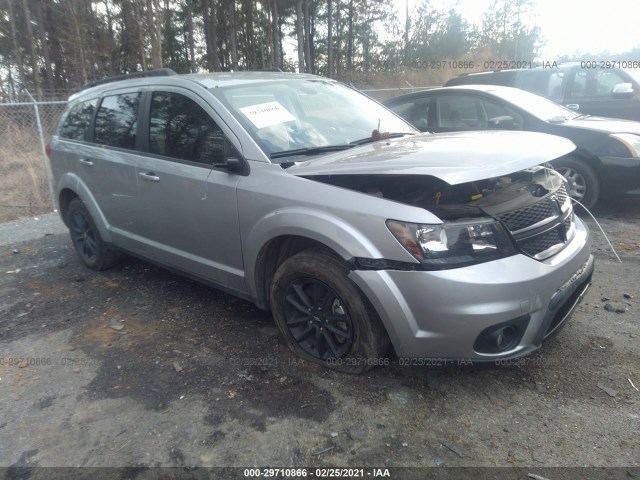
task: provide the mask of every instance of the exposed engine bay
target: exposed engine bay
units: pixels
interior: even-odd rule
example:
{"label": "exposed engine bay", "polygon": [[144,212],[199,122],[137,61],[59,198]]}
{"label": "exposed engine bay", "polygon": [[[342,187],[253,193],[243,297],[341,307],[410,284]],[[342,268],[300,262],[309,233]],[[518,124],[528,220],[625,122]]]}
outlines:
{"label": "exposed engine bay", "polygon": [[455,185],[451,185],[440,179],[427,175],[396,175],[372,174],[314,175],[306,178],[409,205],[427,209],[443,220],[451,220],[466,217],[494,216],[506,212],[522,209],[539,202],[541,198],[560,189],[564,180],[554,169],[541,166],[535,166],[509,175]]}

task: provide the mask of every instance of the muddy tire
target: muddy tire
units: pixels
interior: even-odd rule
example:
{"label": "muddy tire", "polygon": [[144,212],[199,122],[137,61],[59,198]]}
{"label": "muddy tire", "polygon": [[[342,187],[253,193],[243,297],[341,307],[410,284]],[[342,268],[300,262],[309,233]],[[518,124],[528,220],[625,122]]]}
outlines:
{"label": "muddy tire", "polygon": [[83,203],[79,198],[75,198],[69,204],[67,212],[67,224],[69,229],[72,242],[83,264],[89,268],[98,271],[107,269],[115,265],[121,258],[121,254],[108,248],[102,239],[91,216]]}
{"label": "muddy tire", "polygon": [[310,249],[299,253],[284,261],[276,272],[270,293],[271,307],[276,323],[288,346],[302,358],[338,371],[349,373],[362,373],[375,366],[386,364],[385,355],[389,347],[389,338],[375,311],[358,287],[347,277],[349,270],[342,260],[321,249]]}
{"label": "muddy tire", "polygon": [[553,162],[554,168],[567,179],[569,186],[569,194],[572,198],[577,200],[588,208],[594,207],[600,195],[600,188],[598,179],[593,169],[582,160],[575,158],[569,157],[567,158]]}

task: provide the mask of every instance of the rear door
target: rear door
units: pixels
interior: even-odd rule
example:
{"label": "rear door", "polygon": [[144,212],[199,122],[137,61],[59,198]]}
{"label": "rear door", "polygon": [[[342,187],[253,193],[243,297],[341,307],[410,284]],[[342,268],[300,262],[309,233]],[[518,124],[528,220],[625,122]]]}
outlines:
{"label": "rear door", "polygon": [[212,153],[224,147],[230,133],[210,106],[200,97],[189,90],[176,87],[164,87],[147,93],[145,104],[144,154],[138,158],[136,173],[140,197],[140,214],[138,221],[143,226],[142,234],[145,238],[145,255],[162,263],[235,290],[245,290],[236,198],[236,187],[241,176],[212,168]]}
{"label": "rear door", "polygon": [[[77,158],[81,177],[85,182],[105,218],[107,224],[115,235],[127,237],[137,229],[130,212],[136,209],[137,193],[137,184],[135,174],[135,167],[139,145],[139,131],[140,125],[138,120],[141,92],[136,90],[118,90],[107,94],[101,98],[93,124],[92,146],[81,151]],[[127,241],[122,245],[128,247]]]}

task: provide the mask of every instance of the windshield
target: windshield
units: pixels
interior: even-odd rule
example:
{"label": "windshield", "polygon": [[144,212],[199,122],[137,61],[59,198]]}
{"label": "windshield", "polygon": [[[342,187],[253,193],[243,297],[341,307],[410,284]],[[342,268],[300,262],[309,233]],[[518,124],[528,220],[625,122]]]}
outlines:
{"label": "windshield", "polygon": [[544,121],[562,121],[575,118],[580,115],[572,110],[555,103],[545,98],[522,90],[514,89],[501,89],[490,92],[493,94],[509,102],[527,112]]}
{"label": "windshield", "polygon": [[220,99],[269,157],[283,152],[341,145],[345,146],[371,138],[373,130],[391,133],[419,133],[414,128],[379,104],[360,93],[337,82],[318,78],[274,81],[211,89],[212,93]]}

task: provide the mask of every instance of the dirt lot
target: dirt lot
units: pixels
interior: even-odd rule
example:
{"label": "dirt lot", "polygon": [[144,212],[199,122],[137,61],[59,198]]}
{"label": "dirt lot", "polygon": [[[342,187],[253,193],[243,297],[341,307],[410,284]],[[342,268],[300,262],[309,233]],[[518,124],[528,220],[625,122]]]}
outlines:
{"label": "dirt lot", "polygon": [[[0,466],[16,472],[16,467],[53,466],[123,467],[128,466],[342,466],[346,467],[455,466],[513,466],[532,472],[558,466],[622,467],[619,478],[640,478],[640,391],[640,263],[640,201],[601,204],[595,211],[624,262],[620,265],[591,221],[597,263],[593,286],[567,326],[538,353],[510,367],[409,368],[393,364],[361,376],[342,375],[298,360],[283,344],[269,314],[251,304],[134,259],[104,273],[90,272],[80,264],[67,237],[53,219],[0,229]],[[546,472],[547,478],[565,478],[567,471]]]}

